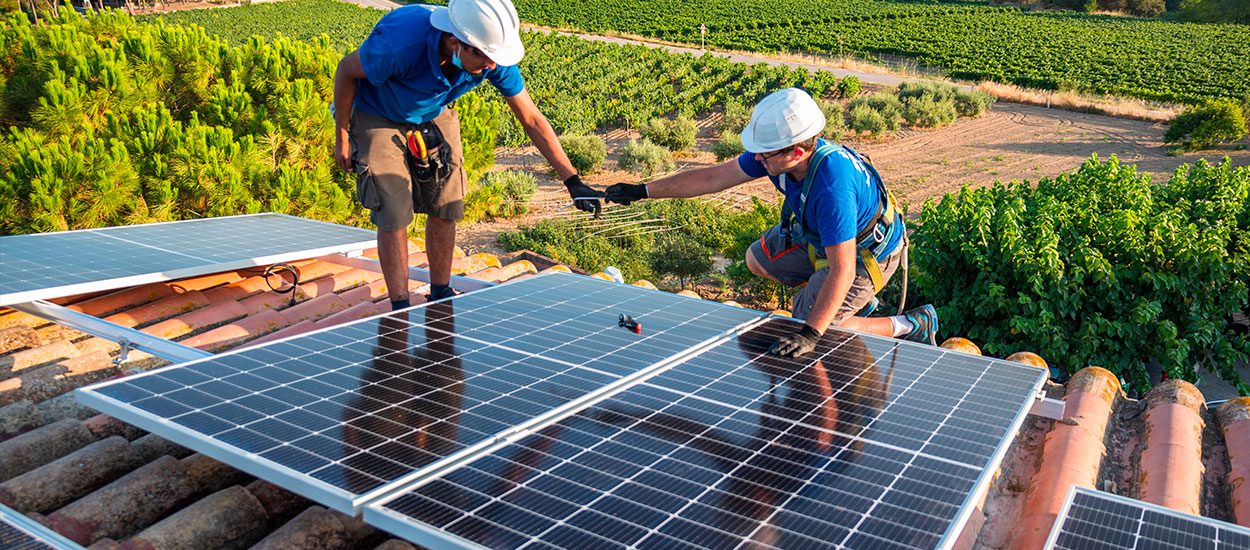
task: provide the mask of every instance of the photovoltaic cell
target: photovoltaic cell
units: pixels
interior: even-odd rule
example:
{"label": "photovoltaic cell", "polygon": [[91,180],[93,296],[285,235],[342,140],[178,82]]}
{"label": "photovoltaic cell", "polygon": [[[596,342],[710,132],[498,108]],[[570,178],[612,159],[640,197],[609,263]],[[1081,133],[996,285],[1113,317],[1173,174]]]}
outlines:
{"label": "photovoltaic cell", "polygon": [[[550,274],[486,289],[420,307],[85,388],[77,394],[84,403],[336,508],[351,513],[366,494],[453,456],[494,441],[531,422],[682,353],[700,343],[728,335],[737,327],[764,319],[761,313],[574,275]],[[641,335],[617,326],[622,312],[644,323]]]}
{"label": "photovoltaic cell", "polygon": [[199,275],[209,273],[362,249],[373,246],[375,234],[367,230],[279,214],[258,214],[72,231],[0,237],[0,306]]}
{"label": "photovoltaic cell", "polygon": [[796,361],[765,354],[774,339],[797,327],[793,320],[775,319],[749,330],[581,412],[495,448],[436,479],[420,481],[366,507],[366,520],[419,544],[434,547],[557,549],[606,548],[671,549],[939,548],[953,543],[977,493],[986,483],[1046,376],[1042,370],[888,339],[830,330],[814,353]]}
{"label": "photovoltaic cell", "polygon": [[32,520],[7,507],[0,505],[0,549],[9,550],[81,550],[82,547]]}
{"label": "photovoltaic cell", "polygon": [[1250,529],[1209,518],[1187,514],[1156,505],[1125,497],[1087,488],[1073,486],[1055,524],[1045,548],[1060,550],[1250,550]]}

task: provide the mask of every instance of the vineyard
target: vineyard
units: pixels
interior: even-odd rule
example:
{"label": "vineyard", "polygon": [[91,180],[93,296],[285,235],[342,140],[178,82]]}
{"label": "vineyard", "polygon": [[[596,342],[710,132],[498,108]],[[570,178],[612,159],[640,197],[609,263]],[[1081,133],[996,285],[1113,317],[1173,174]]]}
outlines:
{"label": "vineyard", "polygon": [[[523,33],[527,54],[520,64],[528,91],[560,134],[584,134],[606,125],[633,126],[660,115],[678,112],[690,115],[704,113],[730,98],[751,104],[770,90],[792,86],[801,87],[818,96],[826,93],[837,81],[830,72],[810,73],[803,69],[734,63],[714,55],[675,54],[642,46],[622,46],[536,32]],[[282,36],[298,40],[321,39],[340,50],[349,51],[361,43],[383,12],[330,0],[295,0],[220,10],[198,10],[147,17],[168,23],[194,24],[232,44],[246,43],[253,34],[265,37]],[[514,146],[528,141],[512,116],[501,118],[500,143]],[[478,89],[486,97],[502,104],[502,98],[488,85]]]}
{"label": "vineyard", "polygon": [[706,43],[711,47],[760,52],[803,51],[832,55],[899,56],[945,71],[954,78],[983,79],[1046,89],[1069,89],[1193,104],[1212,97],[1240,98],[1250,92],[1250,58],[1244,51],[1250,40],[1250,28],[1244,25],[1185,24],[1139,19],[1058,12],[1028,12],[976,3],[881,2],[868,0],[715,1],[692,4],[676,0],[640,3],[596,0],[569,5],[553,0],[518,0],[517,7],[524,22],[596,32],[616,31],[699,45],[699,24],[707,25]]}

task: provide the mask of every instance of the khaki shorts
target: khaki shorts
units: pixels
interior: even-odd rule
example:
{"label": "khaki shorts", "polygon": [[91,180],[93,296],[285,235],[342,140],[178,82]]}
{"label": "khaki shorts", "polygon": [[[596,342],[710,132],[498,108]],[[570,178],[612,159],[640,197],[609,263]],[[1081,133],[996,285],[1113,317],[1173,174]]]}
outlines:
{"label": "khaki shorts", "polygon": [[[783,284],[792,288],[807,284],[793,299],[791,314],[795,319],[806,319],[810,314],[829,271],[828,266],[816,271],[810,259],[807,242],[795,239],[789,248],[785,247],[785,239],[780,234],[779,226],[772,226],[757,242],[753,243],[748,253],[753,255],[758,264],[767,272]],[[831,325],[839,326],[866,306],[875,294],[871,278],[863,265],[857,262],[855,278]],[[905,244],[905,240],[879,264],[887,282],[900,265]],[[824,248],[817,248],[816,257],[825,258]]]}
{"label": "khaki shorts", "polygon": [[[450,172],[446,177],[429,184],[418,184],[412,162],[412,155],[408,152],[406,131],[416,129],[418,125],[398,122],[353,109],[349,129],[357,175],[357,198],[360,204],[371,211],[370,219],[381,231],[393,231],[406,229],[414,219],[414,212],[457,221],[463,218],[467,180],[463,167],[463,156],[458,113],[450,108],[445,108],[433,121],[450,147]],[[439,143],[427,142],[427,147],[432,153],[438,149]],[[413,192],[414,185],[418,191],[415,202]]]}

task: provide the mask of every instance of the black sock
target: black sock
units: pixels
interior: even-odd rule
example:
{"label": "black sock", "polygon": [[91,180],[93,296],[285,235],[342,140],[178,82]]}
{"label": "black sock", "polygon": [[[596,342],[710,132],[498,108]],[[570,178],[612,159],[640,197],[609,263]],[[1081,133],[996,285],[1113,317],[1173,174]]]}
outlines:
{"label": "black sock", "polygon": [[446,295],[451,285],[439,285],[431,284],[430,289],[430,293],[432,297],[436,300]]}
{"label": "black sock", "polygon": [[405,298],[400,300],[395,301],[391,301],[392,309],[393,311],[402,309],[410,307],[410,302],[408,298]]}

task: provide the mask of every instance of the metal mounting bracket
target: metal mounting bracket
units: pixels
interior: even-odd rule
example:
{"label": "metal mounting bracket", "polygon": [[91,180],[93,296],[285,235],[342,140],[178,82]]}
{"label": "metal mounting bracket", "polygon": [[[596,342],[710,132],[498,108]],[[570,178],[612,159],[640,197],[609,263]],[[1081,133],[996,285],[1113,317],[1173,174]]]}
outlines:
{"label": "metal mounting bracket", "polygon": [[1031,414],[1055,420],[1062,420],[1066,403],[1060,400],[1047,397],[1044,390],[1039,390],[1036,395],[1032,406],[1030,410]]}

